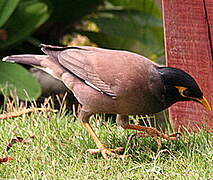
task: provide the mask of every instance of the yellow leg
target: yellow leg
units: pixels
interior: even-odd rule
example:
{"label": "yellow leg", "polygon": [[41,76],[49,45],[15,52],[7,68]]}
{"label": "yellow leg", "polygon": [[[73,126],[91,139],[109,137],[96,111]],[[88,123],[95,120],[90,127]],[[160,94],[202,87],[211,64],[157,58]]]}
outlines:
{"label": "yellow leg", "polygon": [[79,115],[79,117],[82,121],[85,128],[91,136],[95,142],[98,148],[99,149],[92,149],[86,150],[89,152],[93,154],[99,153],[103,153],[102,154],[105,159],[108,159],[110,157],[118,157],[123,158],[128,156],[122,155],[118,155],[117,152],[121,152],[125,150],[123,149],[125,148],[121,147],[114,149],[109,149],[104,146],[101,142],[92,128],[89,123],[89,120],[90,114],[87,113],[83,111],[81,111]]}
{"label": "yellow leg", "polygon": [[99,150],[100,149],[101,150],[105,148],[105,147],[100,141],[92,128],[89,123],[85,122],[83,122],[83,124],[86,129],[89,133],[95,142]]}

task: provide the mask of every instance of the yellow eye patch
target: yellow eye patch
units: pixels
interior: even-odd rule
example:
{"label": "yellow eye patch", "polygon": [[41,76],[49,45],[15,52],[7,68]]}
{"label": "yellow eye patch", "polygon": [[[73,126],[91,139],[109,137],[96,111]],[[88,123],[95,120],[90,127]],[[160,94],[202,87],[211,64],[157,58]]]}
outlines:
{"label": "yellow eye patch", "polygon": [[183,94],[183,92],[188,88],[180,86],[175,86],[178,90],[180,94],[184,97],[188,97]]}

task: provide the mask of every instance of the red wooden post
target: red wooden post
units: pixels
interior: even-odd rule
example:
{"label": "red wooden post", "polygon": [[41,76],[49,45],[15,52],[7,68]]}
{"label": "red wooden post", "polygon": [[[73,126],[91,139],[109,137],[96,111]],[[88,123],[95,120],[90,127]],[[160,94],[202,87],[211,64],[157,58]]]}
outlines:
{"label": "red wooden post", "polygon": [[[168,66],[177,67],[184,70],[192,75],[196,79],[209,102],[213,106],[213,0],[163,0],[164,25],[165,33],[165,42],[167,62]],[[177,129],[184,127],[190,130],[196,131],[200,128],[205,128],[209,130],[213,130],[213,111],[206,111],[202,106],[197,103],[191,102],[182,102],[177,104],[170,108],[170,118],[174,128]]]}

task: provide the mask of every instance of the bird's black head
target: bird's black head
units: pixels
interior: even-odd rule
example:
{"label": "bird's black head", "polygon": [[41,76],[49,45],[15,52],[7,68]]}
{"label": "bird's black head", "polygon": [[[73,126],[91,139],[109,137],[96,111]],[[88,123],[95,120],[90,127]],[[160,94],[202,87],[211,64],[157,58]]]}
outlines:
{"label": "bird's black head", "polygon": [[195,80],[187,73],[179,69],[170,67],[158,67],[157,69],[163,79],[165,91],[164,97],[165,105],[168,107],[174,103],[180,101],[187,101],[191,100],[200,103],[206,107],[207,109],[211,110],[211,108],[209,104],[203,95],[202,91],[201,90]]}

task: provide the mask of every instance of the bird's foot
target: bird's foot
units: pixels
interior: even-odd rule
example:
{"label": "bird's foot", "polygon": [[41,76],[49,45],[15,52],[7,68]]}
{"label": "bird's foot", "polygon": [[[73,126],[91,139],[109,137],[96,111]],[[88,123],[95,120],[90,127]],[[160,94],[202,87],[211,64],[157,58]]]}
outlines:
{"label": "bird's foot", "polygon": [[181,134],[182,133],[178,133],[170,134],[170,135],[162,133],[156,129],[154,128],[150,128],[149,130],[144,132],[145,133],[138,133],[132,134],[129,138],[129,140],[133,139],[135,137],[150,137],[157,138],[161,138],[169,140],[178,140],[180,138]]}
{"label": "bird's foot", "polygon": [[181,134],[182,133],[178,133],[170,134],[170,135],[162,133],[156,129],[155,128],[147,127],[146,128],[146,129],[144,133],[137,133],[133,134],[129,137],[129,141],[131,141],[133,138],[138,137],[153,137],[156,142],[157,142],[158,146],[158,150],[160,150],[161,146],[161,142],[160,138],[161,138],[169,140],[178,140],[180,138]]}
{"label": "bird's foot", "polygon": [[105,159],[116,158],[123,158],[121,159],[128,157],[128,155],[121,155],[117,154],[120,153],[124,151],[124,148],[123,147],[119,147],[115,149],[111,149],[105,147],[98,149],[89,149],[86,151],[92,154],[96,154],[101,153]]}

